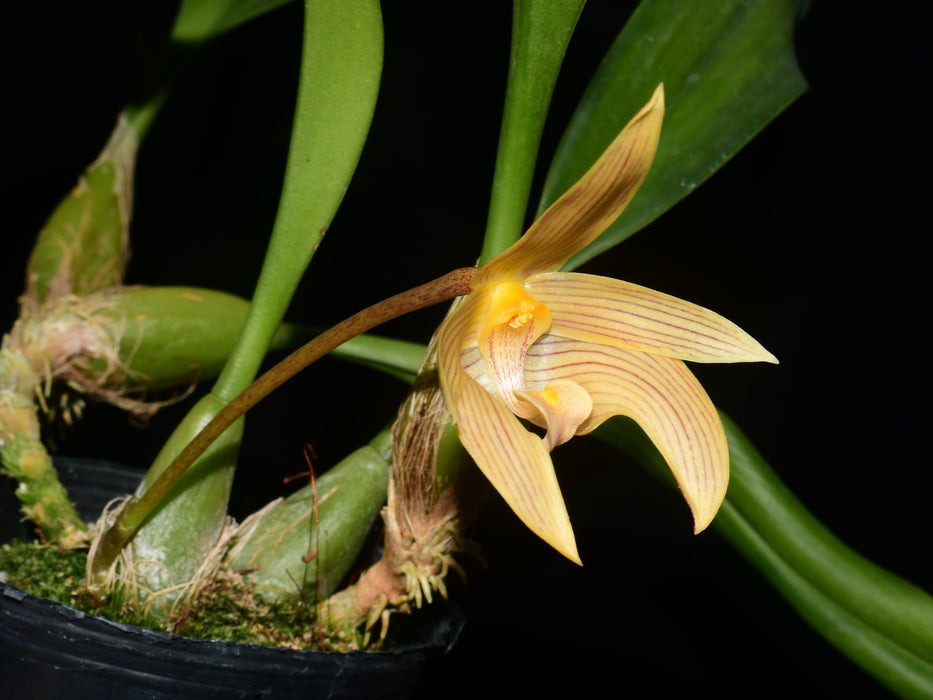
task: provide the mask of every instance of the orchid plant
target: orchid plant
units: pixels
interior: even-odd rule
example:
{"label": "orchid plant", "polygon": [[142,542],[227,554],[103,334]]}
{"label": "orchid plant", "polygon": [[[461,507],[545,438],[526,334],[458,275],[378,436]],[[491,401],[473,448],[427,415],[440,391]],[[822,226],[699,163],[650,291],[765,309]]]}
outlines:
{"label": "orchid plant", "polygon": [[[933,691],[933,602],[927,594],[853,554],[801,508],[730,419],[721,414],[684,362],[777,362],[775,357],[738,326],[702,306],[626,281],[572,270],[628,237],[697,187],[806,87],[791,50],[796,0],[701,3],[643,0],[608,52],[553,158],[536,219],[522,234],[549,100],[584,0],[515,0],[508,81],[487,227],[476,266],[466,265],[369,307],[323,332],[283,322],[288,305],[351,184],[375,113],[383,58],[382,8],[377,0],[306,0],[298,95],[283,188],[263,267],[250,302],[211,289],[124,287],[137,149],[168,99],[182,65],[209,40],[286,3],[282,0],[183,0],[171,32],[171,51],[142,96],[123,110],[110,142],[47,221],[29,259],[21,313],[0,350],[0,451],[4,472],[18,482],[17,494],[43,540],[61,548],[88,549],[86,589],[97,598],[133,608],[152,625],[175,628],[211,580],[234,575],[262,600],[288,607],[314,601],[318,623],[346,648],[390,643],[393,616],[413,613],[447,591],[446,576],[463,568],[462,554],[477,552],[468,527],[478,511],[477,483],[493,488],[524,524],[567,559],[582,564],[550,453],[574,437],[592,433],[661,477],[672,476],[692,511],[696,533],[713,524],[747,557],[815,628],[894,691],[920,697]],[[265,505],[239,524],[228,515],[228,501],[249,408],[327,353],[389,372],[412,383],[404,403],[374,438],[299,490]],[[106,401],[143,417],[163,406],[143,395],[204,380],[216,376],[211,390],[194,404],[160,451],[138,489],[88,524],[78,515],[56,476],[39,421],[45,413],[76,421],[86,400]],[[427,345],[370,334],[381,323],[446,301],[451,309]],[[361,558],[375,522],[381,522],[382,555],[376,560]],[[295,351],[257,379],[271,348]]]}

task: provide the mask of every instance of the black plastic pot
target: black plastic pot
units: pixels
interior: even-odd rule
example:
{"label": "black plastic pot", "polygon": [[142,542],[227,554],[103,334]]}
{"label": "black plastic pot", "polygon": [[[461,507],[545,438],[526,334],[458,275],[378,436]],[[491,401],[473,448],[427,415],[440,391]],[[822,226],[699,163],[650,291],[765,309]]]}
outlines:
{"label": "black plastic pot", "polygon": [[[4,698],[135,698],[321,698],[354,700],[411,697],[427,662],[450,649],[464,624],[459,610],[433,611],[414,617],[419,629],[406,631],[420,641],[405,642],[389,652],[355,652],[346,654],[292,650],[194,639],[160,633],[91,616],[57,602],[34,597],[8,585],[0,583],[0,677]],[[112,464],[66,460],[56,464],[82,514],[92,518],[111,497],[133,490],[140,474]],[[0,503],[0,542],[24,535],[24,526],[9,515],[18,508],[8,489],[4,489]]]}

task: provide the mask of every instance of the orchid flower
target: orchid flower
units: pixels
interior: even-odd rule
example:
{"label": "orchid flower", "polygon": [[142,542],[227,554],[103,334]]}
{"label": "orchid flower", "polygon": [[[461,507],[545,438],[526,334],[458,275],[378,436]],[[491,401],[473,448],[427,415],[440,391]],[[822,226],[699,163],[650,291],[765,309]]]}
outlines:
{"label": "orchid flower", "polygon": [[[707,362],[778,361],[735,324],[706,309],[659,292],[611,278],[557,271],[564,262],[607,229],[631,200],[647,174],[657,149],[664,109],[663,85],[659,85],[652,97],[609,146],[588,172],[546,211],[513,246],[477,270],[468,295],[443,323],[439,333],[439,367],[442,392],[465,449],[512,509],[530,529],[573,562],[581,562],[549,452],[575,435],[586,434],[614,415],[628,415],[640,425],[665,458],[692,511],[697,533],[710,524],[726,493],[729,464],[725,434],[713,403],[682,361]],[[546,430],[544,437],[528,429],[521,418]]]}

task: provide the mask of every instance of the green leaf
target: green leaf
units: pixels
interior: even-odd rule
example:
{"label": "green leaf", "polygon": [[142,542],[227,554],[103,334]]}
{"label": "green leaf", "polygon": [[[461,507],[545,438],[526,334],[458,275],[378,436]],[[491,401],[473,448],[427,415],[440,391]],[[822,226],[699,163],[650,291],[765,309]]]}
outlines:
{"label": "green leaf", "polygon": [[230,30],[244,23],[286,4],[292,0],[182,0],[172,31],[172,40],[182,42],[200,42]]}
{"label": "green leaf", "polygon": [[[143,490],[104,532],[90,571],[99,579],[128,538],[134,536],[134,549],[159,563],[137,573],[143,586],[161,601],[168,601],[189,579],[192,565],[216,544],[226,513],[226,503],[235,470],[242,420],[238,421],[186,471],[171,466],[176,456],[224,406],[252,382],[280,324],[294,292],[343,197],[363,147],[375,107],[382,65],[382,18],[378,0],[307,0],[297,103],[282,194],[274,228],[255,293],[241,333],[211,393],[195,405],[172,434],[148,472]],[[171,532],[170,544],[160,554],[159,541]]]}
{"label": "green leaf", "polygon": [[[915,697],[933,697],[933,598],[925,592],[852,551],[812,516],[784,485],[734,423],[722,415],[730,450],[731,483],[727,497],[728,508],[714,520],[713,526],[748,557],[790,601],[802,616],[841,650],[896,692]],[[837,621],[819,604],[822,598],[831,602],[851,618],[851,630],[865,629],[873,635],[840,633]],[[807,586],[816,590],[800,594]],[[772,565],[776,557],[781,566]],[[755,531],[750,537],[747,528]]]}
{"label": "green leaf", "polygon": [[[933,696],[933,599],[929,594],[854,552],[830,532],[793,496],[734,423],[721,414],[729,443],[730,459],[730,483],[726,498],[712,526],[753,564],[815,630],[891,690],[905,697],[927,698]],[[625,452],[663,480],[673,484],[667,464],[637,425],[628,419],[613,419],[593,433]]]}
{"label": "green leaf", "polygon": [[806,84],[794,57],[792,41],[798,0],[704,0],[696,3],[677,0],[644,0],[620,33],[587,90],[560,144],[544,188],[539,215],[580,177],[624,126],[626,119],[645,103],[658,83],[664,82],[667,108],[659,147],[651,172],[625,213],[598,239],[570,259],[564,269],[572,269],[632,235],[697,187],[805,90]]}
{"label": "green leaf", "polygon": [[[156,620],[165,618],[197,587],[199,571],[211,557],[224,531],[227,521],[226,510],[244,425],[242,418],[229,428],[174,485],[159,494],[157,506],[150,512],[135,510],[132,505],[121,512],[122,521],[116,527],[128,524],[131,529],[139,528],[124,556],[133,563],[124,570],[124,576],[112,582],[119,596],[135,606],[141,606],[147,616]],[[165,443],[135,495],[136,500],[149,495],[157,478],[171,463],[174,457],[226,404],[212,394],[208,394],[195,404]],[[93,580],[101,581],[107,569],[109,556],[101,556],[98,548],[98,556],[89,560],[89,574]]]}
{"label": "green leaf", "polygon": [[378,0],[308,0],[306,7],[305,27],[297,103],[282,194],[270,242],[241,337],[213,390],[219,396],[229,401],[252,381],[310,260],[320,244],[347,190],[369,131],[379,89],[383,52],[382,18]]}
{"label": "green leaf", "polygon": [[425,355],[426,348],[423,344],[371,334],[361,334],[340,346],[330,354],[337,358],[361,364],[386,373],[410,384],[414,381]]}
{"label": "green leaf", "polygon": [[210,40],[240,25],[290,2],[292,0],[181,0],[169,37],[169,42],[159,61],[136,88],[137,94],[125,107],[123,115],[141,140],[145,137],[166,101],[174,82],[200,49]]}
{"label": "green leaf", "polygon": [[513,7],[513,27],[509,73],[487,227],[480,261],[485,262],[504,250],[521,236],[542,132],[554,87],[566,49],[585,0],[515,0]]}
{"label": "green leaf", "polygon": [[[923,699],[933,697],[933,666],[861,619],[846,606],[841,605],[791,566],[775,550],[742,516],[732,503],[726,502],[713,524],[719,523],[717,528],[772,584],[814,629],[820,632],[829,641],[900,697]],[[853,589],[860,584],[853,580]]]}

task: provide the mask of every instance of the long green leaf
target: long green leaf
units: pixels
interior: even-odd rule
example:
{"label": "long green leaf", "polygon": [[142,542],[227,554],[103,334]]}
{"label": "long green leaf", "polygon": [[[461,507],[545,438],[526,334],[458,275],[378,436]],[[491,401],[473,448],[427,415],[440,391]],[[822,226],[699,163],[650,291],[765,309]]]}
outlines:
{"label": "long green leaf", "polygon": [[481,262],[487,261],[510,246],[522,233],[540,140],[555,84],[565,52],[585,0],[515,0],[513,6],[513,26],[509,73],[489,213],[481,258]]}
{"label": "long green leaf", "polygon": [[290,0],[182,0],[172,32],[172,40],[180,42],[199,42],[223,33],[292,1]]}
{"label": "long green leaf", "polygon": [[[829,597],[837,601],[858,618],[927,663],[931,675],[929,679],[933,690],[933,599],[925,592],[867,560],[844,545],[799,503],[733,422],[723,415],[723,422],[729,441],[731,477],[728,499],[742,517],[749,522],[775,552]],[[731,540],[729,523],[725,521],[718,527]]]}
{"label": "long green leaf", "polygon": [[284,183],[273,232],[241,338],[213,391],[228,401],[252,381],[304,273],[343,199],[368,134],[379,88],[383,54],[383,30],[379,0],[309,0],[306,7],[305,30],[298,95]]}
{"label": "long green leaf", "polygon": [[[803,507],[761,457],[735,424],[722,415],[730,450],[730,484],[726,499],[712,526],[755,566],[813,628],[882,683],[904,697],[926,698],[933,696],[933,598],[919,588],[863,558],[840,541]],[[664,480],[674,483],[663,459],[632,420],[614,419],[594,433],[624,452]]]}
{"label": "long green leaf", "polygon": [[650,222],[708,178],[772,119],[805,90],[806,84],[795,60],[792,43],[798,0],[696,0],[644,0],[620,33],[582,99],[554,159],[543,192],[539,215],[583,174],[624,125],[626,119],[645,103],[658,83],[664,82],[667,109],[659,148],[651,172],[623,216],[598,239],[566,263],[569,270],[617,244]]}
{"label": "long green leaf", "polygon": [[[919,700],[933,697],[933,666],[853,613],[850,608],[828,596],[805,576],[790,566],[730,502],[725,502],[714,524],[717,530],[760,571],[809,624],[835,646],[899,696]],[[858,580],[853,580],[853,589],[860,585]]]}
{"label": "long green leaf", "polygon": [[244,23],[278,8],[292,0],[181,0],[169,37],[169,42],[154,70],[146,76],[144,83],[135,87],[138,93],[126,106],[123,113],[140,140],[144,138],[168,98],[172,85],[187,65],[208,41]]}
{"label": "long green leaf", "polygon": [[[190,580],[217,540],[226,517],[227,502],[234,473],[242,421],[228,431],[206,457],[195,463],[183,477],[159,478],[181,450],[219,410],[251,383],[284,315],[293,294],[338,207],[351,178],[369,130],[381,76],[383,37],[381,11],[377,0],[307,0],[297,104],[282,195],[266,258],[241,334],[211,393],[202,399],[183,420],[153,463],[139,492],[103,537],[89,568],[90,578],[99,580],[130,535],[136,551],[162,557],[159,566],[140,569],[138,576],[139,587],[158,592],[167,584],[178,587]],[[158,555],[166,537],[171,537],[172,552]],[[167,609],[152,607],[154,615]]]}

